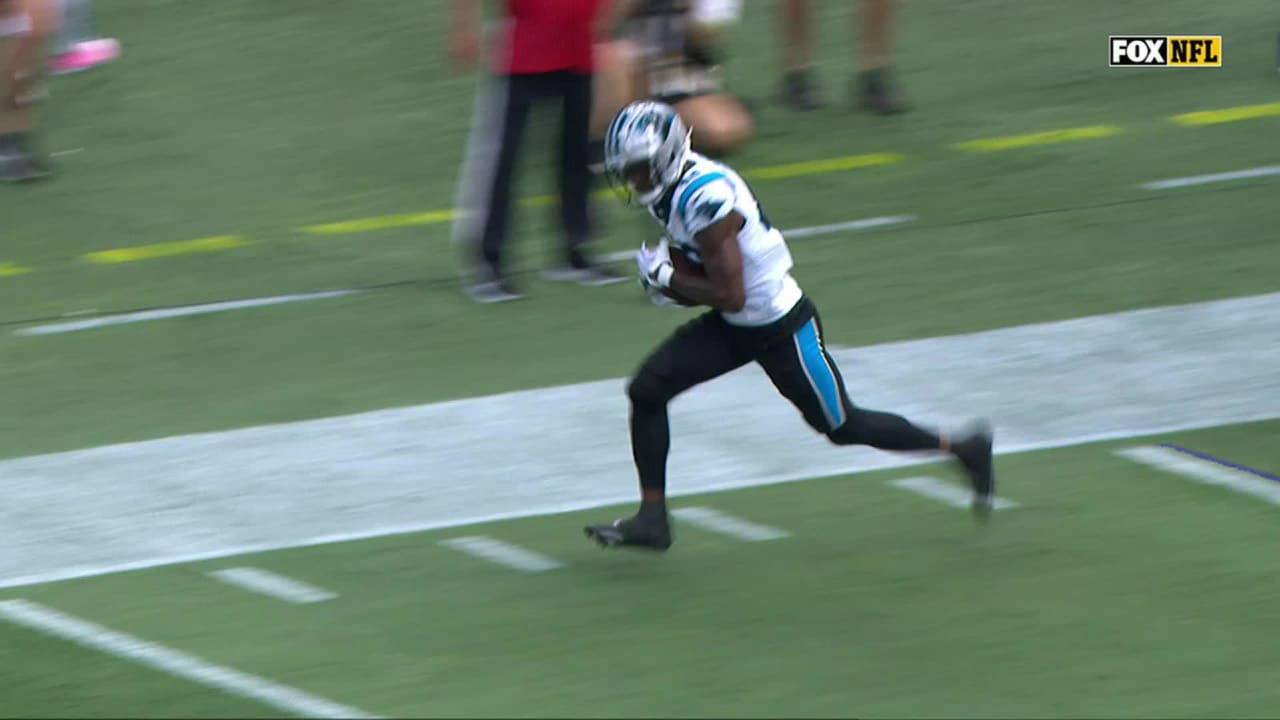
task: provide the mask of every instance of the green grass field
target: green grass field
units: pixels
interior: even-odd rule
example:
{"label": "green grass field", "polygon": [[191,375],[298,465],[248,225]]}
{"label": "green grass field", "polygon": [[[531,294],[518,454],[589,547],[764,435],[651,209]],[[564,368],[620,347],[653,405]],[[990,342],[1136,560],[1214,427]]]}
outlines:
{"label": "green grass field", "polygon": [[[903,4],[900,75],[916,111],[884,119],[849,109],[845,7],[825,2],[820,73],[829,107],[797,115],[772,104],[776,63],[769,2],[751,0],[733,41],[732,88],[760,102],[759,137],[736,157],[777,225],[793,229],[896,214],[916,219],[894,227],[795,239],[796,276],[822,308],[828,341],[841,355],[854,399],[939,419],[980,411],[998,423],[1000,494],[1016,504],[977,528],[965,512],[892,484],[927,475],[958,488],[953,470],[825,448],[766,385],[741,377],[674,406],[673,507],[702,506],[781,530],[786,536],[752,543],[677,520],[677,544],[667,556],[602,552],[582,539],[580,527],[631,510],[625,402],[615,383],[686,314],[653,309],[632,284],[592,290],[544,283],[535,272],[557,247],[549,208],[526,203],[515,235],[530,301],[477,307],[458,292],[447,218],[471,110],[473,81],[444,63],[442,4],[281,0],[114,0],[97,4],[98,24],[126,47],[118,65],[53,82],[43,118],[62,173],[48,185],[0,188],[0,493],[0,715],[8,717],[277,716],[309,713],[268,700],[69,641],[5,615],[19,599],[377,716],[1268,717],[1280,708],[1275,520],[1280,512],[1280,380],[1276,176],[1149,191],[1142,183],[1280,164],[1274,2],[921,0]],[[1222,34],[1222,69],[1124,70],[1106,67],[1107,34]],[[365,292],[310,302],[37,336],[18,334],[44,324],[174,306],[347,288]],[[325,602],[295,605],[213,580],[210,571],[258,567],[335,593]],[[443,543],[459,536],[492,537],[556,560],[555,569],[526,573],[461,553]],[[1217,488],[1116,453],[1166,442],[1258,471],[1252,474],[1180,454]],[[627,250],[658,232],[643,212],[604,200],[601,252]],[[101,264],[89,254],[214,237],[241,238],[225,250]],[[968,141],[1100,126],[1094,138],[982,152],[956,147]],[[533,151],[523,160],[523,196],[546,194],[551,160]],[[816,161],[891,152],[899,162],[839,171]],[[426,213],[413,222],[369,221],[351,231],[316,233],[317,225]],[[1176,116],[1245,106],[1255,110],[1201,125]],[[1187,308],[1152,317],[1128,312],[1177,305]],[[769,179],[770,169],[797,163],[791,177]]]}

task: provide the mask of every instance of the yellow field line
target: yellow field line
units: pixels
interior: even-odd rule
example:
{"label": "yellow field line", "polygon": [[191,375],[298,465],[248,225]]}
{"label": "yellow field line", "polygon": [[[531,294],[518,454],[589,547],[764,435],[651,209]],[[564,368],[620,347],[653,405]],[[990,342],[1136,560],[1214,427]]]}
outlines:
{"label": "yellow field line", "polygon": [[1264,104],[1232,107],[1214,110],[1192,112],[1172,116],[1171,118],[1175,123],[1185,126],[1202,126],[1233,122],[1270,116],[1280,116],[1280,102]]}
{"label": "yellow field line", "polygon": [[459,214],[454,210],[439,210],[419,213],[370,217],[340,222],[307,226],[302,229],[307,233],[327,235],[359,233],[393,228],[426,225],[447,222],[455,218]]}
{"label": "yellow field line", "polygon": [[192,240],[172,242],[113,249],[89,253],[83,257],[90,262],[97,264],[118,264],[171,256],[213,252],[242,247],[252,244],[251,240],[238,236],[219,236]]}
{"label": "yellow field line", "polygon": [[[746,170],[743,174],[748,179],[770,181],[898,164],[908,159],[901,153],[882,152],[768,166]],[[96,264],[117,264],[170,256],[221,251],[250,245],[252,241],[239,236],[215,237],[107,250],[86,254],[84,259]],[[1094,125],[1027,134],[978,139],[952,144],[953,149],[976,152],[992,152],[1110,137],[1122,133],[1122,128],[1112,125]],[[315,235],[345,235],[397,228],[437,224],[451,221],[460,215],[456,208],[415,213],[370,217],[303,227],[301,231]],[[1280,102],[1187,113],[1171,116],[1171,120],[1182,126],[1202,126],[1280,115]],[[548,207],[558,201],[553,194],[523,198],[518,202],[525,207]],[[30,268],[11,263],[0,263],[0,277],[20,275],[32,272]],[[618,196],[612,188],[602,188],[593,192],[594,197],[607,199]]]}
{"label": "yellow field line", "polygon": [[980,139],[953,144],[954,149],[978,152],[990,152],[1101,138],[1112,136],[1123,132],[1120,127],[1108,125],[1100,125],[1061,129],[1036,133]]}
{"label": "yellow field line", "polygon": [[[559,198],[553,195],[543,195],[539,196],[533,196],[521,199],[520,204],[527,207],[546,207],[551,206],[558,202]],[[607,199],[615,197],[616,193],[611,188],[605,187],[592,192],[591,196],[600,199]]]}
{"label": "yellow field line", "polygon": [[889,165],[903,162],[906,158],[902,154],[886,152],[849,156],[763,167],[747,170],[742,175],[748,179],[775,180],[845,171],[849,170]]}

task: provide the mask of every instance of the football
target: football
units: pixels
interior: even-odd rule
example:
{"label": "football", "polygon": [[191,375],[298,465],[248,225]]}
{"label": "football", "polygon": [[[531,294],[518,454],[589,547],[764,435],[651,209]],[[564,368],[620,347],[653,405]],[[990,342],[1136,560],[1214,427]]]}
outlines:
{"label": "football", "polygon": [[[673,246],[669,250],[672,266],[678,273],[706,277],[706,272],[702,265],[691,260],[685,252]],[[682,305],[687,307],[696,306],[694,302],[677,294],[674,290],[669,288],[662,291],[664,295]]]}
{"label": "football", "polygon": [[702,265],[691,260],[685,252],[678,248],[674,247],[670,247],[670,255],[673,267],[678,272],[685,274],[706,277],[706,271]]}

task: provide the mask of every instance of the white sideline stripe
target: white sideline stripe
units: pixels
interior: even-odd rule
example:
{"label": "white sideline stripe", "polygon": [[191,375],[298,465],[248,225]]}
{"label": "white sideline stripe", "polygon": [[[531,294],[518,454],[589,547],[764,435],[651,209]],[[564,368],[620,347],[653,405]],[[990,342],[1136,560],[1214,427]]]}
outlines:
{"label": "white sideline stripe", "polygon": [[340,704],[224,666],[220,666],[191,655],[125,634],[26,600],[0,601],[0,617],[9,622],[149,667],[153,669],[300,716],[326,718],[376,718],[362,710]]}
{"label": "white sideline stripe", "polygon": [[300,604],[318,603],[336,598],[337,594],[278,574],[252,567],[237,567],[219,570],[208,573],[210,577],[237,587],[288,602]]}
{"label": "white sideline stripe", "polygon": [[[595,499],[545,505],[530,509],[463,516],[454,519],[379,526],[366,530],[330,534],[296,540],[241,545],[202,552],[169,555],[130,562],[76,567],[55,571],[0,578],[0,590],[117,574],[121,573],[285,550],[320,546],[481,525],[490,523],[572,513],[634,503],[634,492]],[[1240,416],[1076,436],[1055,441],[1010,444],[995,451],[995,456],[1011,455],[1150,436],[1183,432],[1278,419],[1280,413],[1264,412]],[[851,466],[838,470],[785,474],[744,480],[720,482],[698,487],[668,491],[668,498],[725,492],[755,487],[784,484],[935,463],[930,459],[895,458],[894,461],[872,466]]]}
{"label": "white sideline stripe", "polygon": [[550,570],[563,566],[557,560],[514,545],[483,536],[470,536],[443,540],[440,544],[495,563],[526,572],[541,572]]}
{"label": "white sideline stripe", "polygon": [[909,223],[917,220],[915,215],[899,215],[897,216],[882,216],[811,227],[805,227],[782,231],[784,236],[789,239],[809,237],[845,231],[857,231],[874,229]]}
{"label": "white sideline stripe", "polygon": [[789,537],[789,533],[779,529],[745,520],[706,507],[687,507],[673,510],[672,514],[679,520],[700,528],[745,541],[753,542],[773,540]]}
{"label": "white sideline stripe", "polygon": [[1271,166],[1262,166],[1234,171],[1169,179],[1145,183],[1140,186],[1147,190],[1157,190],[1170,189],[1235,180],[1280,175],[1280,164]]}
{"label": "white sideline stripe", "polygon": [[60,334],[112,326],[189,316],[215,313],[345,296],[362,292],[358,290],[337,290],[331,291],[275,296],[180,307],[157,309],[70,322],[63,322],[22,328],[15,331],[15,335],[30,336]]}
{"label": "white sideline stripe", "polygon": [[1194,481],[1209,485],[1223,487],[1275,505],[1280,505],[1280,484],[1261,479],[1248,473],[1214,463],[1167,448],[1155,446],[1140,446],[1114,451],[1118,455],[1137,463],[1175,474]]}
{"label": "white sideline stripe", "polygon": [[[857,231],[873,229],[908,223],[916,219],[915,215],[898,215],[867,218],[819,226],[804,227],[781,231],[786,239],[797,239],[845,231]],[[617,262],[633,258],[636,250],[628,250],[606,254],[601,257],[604,262]]]}
{"label": "white sideline stripe", "polygon": [[[158,439],[0,461],[0,589],[293,548],[309,547],[635,503],[634,465],[626,444],[625,379],[618,378],[355,414]],[[980,415],[992,418],[998,455],[1144,437],[1280,418],[1276,368],[1280,366],[1280,344],[1258,341],[1280,335],[1280,292],[854,348],[828,348],[837,362],[858,368],[850,389],[860,403],[946,426]],[[748,366],[675,401],[671,469],[683,480],[668,493],[673,498],[931,463],[934,458],[882,453],[865,448],[835,449],[796,418],[760,369]],[[574,439],[548,447],[547,437]]]}
{"label": "white sideline stripe", "polygon": [[[943,503],[958,508],[966,509],[970,507],[973,495],[971,491],[943,481],[933,477],[922,476],[905,478],[891,481],[891,485]],[[998,510],[1009,509],[1019,506],[1015,502],[997,497],[993,504],[994,509]]]}

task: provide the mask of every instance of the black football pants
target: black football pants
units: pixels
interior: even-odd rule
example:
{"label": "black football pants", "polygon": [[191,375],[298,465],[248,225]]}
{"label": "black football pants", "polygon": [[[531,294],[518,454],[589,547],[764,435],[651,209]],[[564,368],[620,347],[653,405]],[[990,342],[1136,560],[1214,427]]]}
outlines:
{"label": "black football pants", "polygon": [[705,313],[680,327],[648,357],[628,385],[631,413],[632,450],[643,489],[665,491],[666,461],[669,449],[668,402],[684,391],[755,361],[761,366],[779,392],[797,408],[808,424],[838,445],[865,445],[893,451],[939,450],[941,438],[896,415],[859,408],[849,400],[840,370],[824,346],[820,317],[811,301],[805,297],[785,318],[765,327],[744,327],[728,324],[716,310]]}
{"label": "black football pants", "polygon": [[455,240],[495,272],[501,275],[512,213],[514,180],[529,115],[535,106],[545,103],[558,103],[561,120],[557,156],[560,195],[559,212],[568,256],[578,255],[590,236],[589,205],[590,184],[589,127],[592,105],[592,75],[567,71],[501,76],[492,78],[478,100],[458,200],[466,218],[455,230]]}

